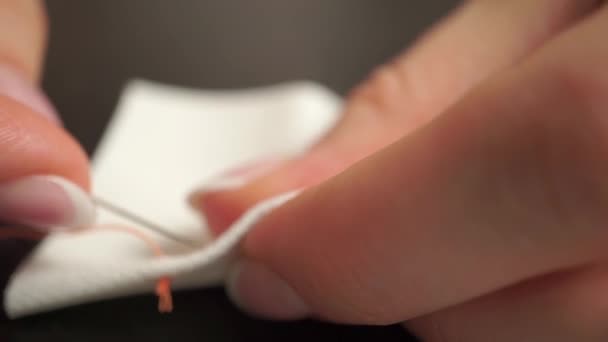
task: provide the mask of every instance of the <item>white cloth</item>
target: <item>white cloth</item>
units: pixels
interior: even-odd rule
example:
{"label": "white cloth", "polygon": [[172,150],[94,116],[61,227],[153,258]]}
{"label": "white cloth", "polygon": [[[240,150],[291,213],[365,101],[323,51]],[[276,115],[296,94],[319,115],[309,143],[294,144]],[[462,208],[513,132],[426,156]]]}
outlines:
{"label": "white cloth", "polygon": [[97,223],[126,223],[152,236],[163,248],[168,256],[156,259],[141,240],[123,232],[95,230],[80,234],[54,233],[37,247],[13,274],[4,293],[5,310],[10,318],[17,318],[78,304],[131,295],[149,293],[153,296],[156,279],[164,275],[173,276],[173,290],[200,287],[223,285],[229,263],[237,256],[235,246],[255,221],[261,216],[294,196],[295,192],[282,195],[259,204],[246,213],[218,239],[211,239],[201,218],[187,205],[186,198],[191,190],[210,181],[221,172],[249,161],[270,156],[291,156],[301,152],[332,127],[338,117],[341,99],[325,87],[309,82],[295,82],[257,88],[234,90],[202,90],[182,88],[134,79],[125,89],[118,106],[93,158],[93,194],[168,229],[198,247],[187,247],[100,209]]}

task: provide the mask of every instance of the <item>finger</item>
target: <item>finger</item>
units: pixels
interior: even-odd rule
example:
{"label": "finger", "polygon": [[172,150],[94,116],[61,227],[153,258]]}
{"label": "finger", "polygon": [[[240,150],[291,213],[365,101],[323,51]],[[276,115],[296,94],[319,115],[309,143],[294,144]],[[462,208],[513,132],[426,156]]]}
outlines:
{"label": "finger", "polygon": [[515,1],[469,1],[428,33],[411,49],[374,72],[369,79],[352,92],[344,109],[343,119],[331,133],[301,158],[282,163],[272,171],[260,176],[257,169],[254,177],[248,174],[249,185],[223,191],[202,189],[190,198],[194,206],[202,209],[211,227],[216,231],[220,231],[227,226],[247,208],[262,199],[290,190],[314,185],[344,170],[347,166],[428,122],[486,77],[517,62],[553,36],[581,18],[594,7],[596,1],[548,0],[536,1],[519,0]]}
{"label": "finger", "polygon": [[41,64],[46,47],[47,29],[48,24],[45,10],[43,2],[39,0],[0,0],[0,62],[12,65],[23,72],[27,80],[34,82],[39,79],[41,71]]}
{"label": "finger", "polygon": [[46,46],[47,20],[43,2],[39,0],[0,0],[0,210],[0,219],[43,228],[56,226],[75,227],[85,226],[92,221],[94,214],[93,206],[85,192],[88,188],[87,157],[77,143],[66,132],[55,126],[61,123],[51,103],[39,88],[42,62]]}
{"label": "finger", "polygon": [[407,322],[406,327],[423,340],[433,342],[466,341],[470,342],[493,341],[499,342],[524,341],[544,341],[561,342],[580,341],[599,342],[608,340],[608,329],[605,324],[608,311],[608,301],[605,293],[608,286],[608,270],[605,264],[587,267],[581,270],[575,270],[554,274],[530,281],[468,303]]}
{"label": "finger", "polygon": [[94,207],[85,192],[89,190],[88,161],[85,153],[73,138],[60,128],[25,106],[7,97],[0,96],[0,220],[31,225],[35,227],[48,228],[53,226],[78,227],[88,225],[94,217]]}
{"label": "finger", "polygon": [[608,55],[604,34],[608,28],[608,11],[604,8],[591,18],[546,46],[516,68],[497,75],[431,123],[319,186],[312,188],[267,217],[248,236],[244,244],[244,253],[259,266],[240,268],[231,284],[235,299],[250,311],[273,316],[292,317],[286,302],[293,304],[299,316],[305,307],[316,316],[335,321],[361,323],[394,323],[458,304],[532,277],[587,263],[605,254],[608,192],[608,159],[608,127],[606,123],[608,80],[605,65]]}
{"label": "finger", "polygon": [[42,63],[46,46],[47,28],[47,20],[43,2],[39,0],[0,0],[0,95],[8,96],[29,106],[40,114],[56,123],[60,123],[58,116],[52,105],[39,88]]}

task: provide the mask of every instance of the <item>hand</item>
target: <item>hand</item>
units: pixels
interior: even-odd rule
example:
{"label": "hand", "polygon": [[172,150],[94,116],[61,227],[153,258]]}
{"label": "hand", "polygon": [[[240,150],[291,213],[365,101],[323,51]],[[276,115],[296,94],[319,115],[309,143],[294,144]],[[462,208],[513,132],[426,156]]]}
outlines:
{"label": "hand", "polygon": [[93,218],[94,207],[85,192],[89,189],[88,161],[85,153],[74,139],[61,126],[60,120],[38,86],[42,61],[46,43],[46,17],[41,1],[20,1],[0,0],[0,220],[29,225],[39,228],[47,228],[51,226],[78,227],[89,224]]}
{"label": "hand", "polygon": [[484,1],[468,1],[403,54],[378,70],[349,96],[342,123],[303,157],[285,163],[236,190],[192,195],[192,203],[201,209],[218,234],[245,210],[264,198],[296,188],[307,188],[302,194],[263,219],[242,243],[246,260],[236,269],[230,285],[232,297],[239,306],[251,314],[271,319],[294,319],[309,317],[347,324],[402,324],[426,341],[607,341],[605,318],[608,311],[608,266],[605,262],[608,239],[608,157],[608,8],[599,1],[563,0]]}

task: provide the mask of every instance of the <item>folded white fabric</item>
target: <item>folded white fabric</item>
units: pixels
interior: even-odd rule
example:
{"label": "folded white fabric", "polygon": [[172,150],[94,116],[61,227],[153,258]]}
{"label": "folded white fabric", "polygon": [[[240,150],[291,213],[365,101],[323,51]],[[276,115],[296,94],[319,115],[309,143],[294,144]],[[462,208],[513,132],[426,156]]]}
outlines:
{"label": "folded white fabric", "polygon": [[14,272],[4,292],[5,311],[9,318],[17,318],[78,304],[138,294],[153,293],[157,278],[171,276],[174,290],[223,285],[229,265],[238,257],[236,245],[260,217],[295,196],[296,192],[281,195],[259,204],[246,213],[219,238],[214,239],[208,234],[204,221],[187,205],[186,198],[189,192],[198,187],[213,182],[213,177],[228,169],[253,160],[279,156],[289,157],[302,152],[333,126],[338,116],[341,100],[336,94],[316,83],[294,82],[249,89],[212,91],[182,88],[139,80],[129,83],[93,157],[93,194],[100,198],[166,228],[193,246],[181,244],[100,208],[96,224],[121,224],[133,227],[151,236],[167,254],[156,258],[142,240],[120,231],[92,230],[77,234],[55,232],[38,245]]}

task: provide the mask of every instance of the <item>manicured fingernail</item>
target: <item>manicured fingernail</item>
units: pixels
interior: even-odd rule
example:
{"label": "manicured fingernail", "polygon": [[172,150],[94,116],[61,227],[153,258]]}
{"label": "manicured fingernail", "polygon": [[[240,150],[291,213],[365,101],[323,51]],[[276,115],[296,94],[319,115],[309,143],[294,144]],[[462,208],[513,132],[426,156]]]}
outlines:
{"label": "manicured fingernail", "polygon": [[14,222],[42,229],[61,228],[83,228],[93,223],[95,216],[95,207],[88,195],[75,184],[63,178],[54,176],[31,176],[0,185],[0,218],[5,221]]}
{"label": "manicured fingernail", "polygon": [[209,181],[204,185],[190,194],[188,197],[189,204],[194,208],[198,209],[202,207],[203,197],[209,193],[213,193],[237,189],[246,185],[253,180],[277,168],[281,161],[276,159],[265,159],[249,163],[223,173],[219,176]]}
{"label": "manicured fingernail", "polygon": [[15,69],[5,65],[0,64],[0,94],[11,98],[31,108],[36,112],[55,123],[61,125],[62,123],[53,106],[43,92],[29,82]]}
{"label": "manicured fingernail", "polygon": [[196,203],[197,195],[213,192],[217,192],[236,189],[244,186],[248,183],[256,178],[268,173],[277,167],[281,162],[281,160],[273,159],[264,159],[245,164],[233,169],[229,170],[210,180],[204,185],[192,193],[189,198],[193,204]]}
{"label": "manicured fingernail", "polygon": [[243,311],[255,317],[273,320],[296,320],[306,318],[310,312],[308,306],[293,289],[283,280],[278,275],[259,263],[248,261],[240,261],[232,270],[227,282],[227,292],[233,303]]}
{"label": "manicured fingernail", "polygon": [[221,233],[238,217],[240,210],[231,205],[227,205],[223,199],[226,191],[237,190],[252,181],[274,170],[282,161],[275,159],[265,159],[246,164],[223,173],[217,177],[207,182],[189,195],[187,200],[191,208],[200,213],[207,226],[216,235]]}

